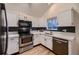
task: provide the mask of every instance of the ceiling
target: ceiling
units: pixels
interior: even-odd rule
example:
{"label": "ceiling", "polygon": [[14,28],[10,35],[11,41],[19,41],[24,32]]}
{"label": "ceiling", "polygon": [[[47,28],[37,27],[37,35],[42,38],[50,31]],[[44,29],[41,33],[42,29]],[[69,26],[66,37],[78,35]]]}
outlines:
{"label": "ceiling", "polygon": [[6,6],[7,10],[15,11],[19,11],[27,14],[35,17],[40,17],[49,9],[52,4],[51,2],[51,4],[45,3],[6,3]]}

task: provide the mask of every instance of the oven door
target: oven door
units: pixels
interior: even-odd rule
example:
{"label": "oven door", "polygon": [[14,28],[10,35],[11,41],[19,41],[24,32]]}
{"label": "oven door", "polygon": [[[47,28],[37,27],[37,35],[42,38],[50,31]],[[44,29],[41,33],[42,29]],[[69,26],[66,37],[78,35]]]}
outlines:
{"label": "oven door", "polygon": [[24,36],[23,35],[20,39],[20,47],[28,46],[29,45],[33,45],[32,36],[28,35]]}

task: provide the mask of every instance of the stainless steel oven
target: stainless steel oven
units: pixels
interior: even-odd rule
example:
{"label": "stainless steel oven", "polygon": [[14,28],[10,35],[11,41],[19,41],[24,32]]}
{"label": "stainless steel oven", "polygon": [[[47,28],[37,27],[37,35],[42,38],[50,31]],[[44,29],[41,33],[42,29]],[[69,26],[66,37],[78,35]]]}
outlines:
{"label": "stainless steel oven", "polygon": [[20,37],[20,53],[21,53],[32,48],[33,48],[33,44],[32,35],[24,35]]}
{"label": "stainless steel oven", "polygon": [[32,48],[33,47],[32,34],[30,34],[30,30],[32,26],[32,22],[30,21],[19,20],[18,22],[19,30],[18,31],[20,40],[20,44],[19,48],[20,46],[20,51],[19,52],[21,53]]}

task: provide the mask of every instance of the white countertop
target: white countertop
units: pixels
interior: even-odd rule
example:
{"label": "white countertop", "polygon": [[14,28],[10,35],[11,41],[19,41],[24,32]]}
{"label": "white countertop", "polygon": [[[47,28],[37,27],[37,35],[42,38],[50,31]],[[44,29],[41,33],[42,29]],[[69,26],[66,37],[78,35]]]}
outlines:
{"label": "white countertop", "polygon": [[[19,37],[19,34],[12,34],[7,36],[10,38],[15,37]],[[6,35],[3,35],[2,38],[6,38]]]}
{"label": "white countertop", "polygon": [[[64,32],[60,32],[52,31],[52,32],[51,36],[50,33],[49,31],[42,31],[44,32],[36,31],[31,31],[32,34],[38,35],[41,34],[39,35],[44,35],[54,37],[65,39],[71,41],[75,39],[75,33]],[[49,34],[47,34],[45,33],[49,33]]]}

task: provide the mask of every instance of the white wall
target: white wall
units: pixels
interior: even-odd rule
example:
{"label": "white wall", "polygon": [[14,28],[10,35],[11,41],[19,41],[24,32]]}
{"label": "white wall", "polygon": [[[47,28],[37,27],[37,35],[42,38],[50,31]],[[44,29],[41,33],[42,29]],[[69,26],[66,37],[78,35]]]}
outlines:
{"label": "white wall", "polygon": [[[33,25],[33,27],[37,25],[37,22],[34,21],[37,21],[37,18],[33,16],[28,15],[28,13],[25,13],[22,10],[18,10],[19,9],[14,7],[16,4],[14,5],[14,4],[10,6],[8,6],[6,5],[6,11],[7,11],[7,19],[8,19],[9,26],[17,26],[18,20],[28,20],[28,21],[32,21],[32,25]],[[28,10],[26,10],[27,12]],[[22,6],[21,6],[22,7]],[[28,8],[27,8],[28,9]],[[24,10],[24,9],[23,9]]]}
{"label": "white wall", "polygon": [[44,15],[47,15],[45,16],[49,18],[55,16],[59,13],[68,9],[73,8],[79,12],[78,8],[79,8],[77,4],[71,3],[55,3],[57,4],[53,4],[51,7]]}
{"label": "white wall", "polygon": [[79,4],[75,3],[77,4],[71,3],[56,3],[54,4],[50,7],[51,8],[47,10],[47,11],[40,19],[44,20],[45,25],[47,28],[47,19],[53,17],[58,15],[56,14],[60,14],[59,13],[72,8],[76,10],[78,13],[79,11],[79,6],[78,8]]}
{"label": "white wall", "polygon": [[[12,13],[16,13],[18,16],[18,20],[19,18],[22,19],[27,20],[31,20],[33,24],[33,27],[39,27],[37,26],[41,27],[39,26],[43,27],[47,27],[47,20],[48,18],[56,16],[57,14],[63,11],[68,9],[73,8],[79,12],[79,6],[78,8],[79,4],[67,3],[56,3],[52,5],[46,12],[42,17],[35,17],[28,14],[29,12],[29,7],[24,5],[23,6],[21,5],[22,8],[25,7],[27,8],[25,9],[21,9],[21,8],[17,9],[19,8],[15,5],[17,4],[8,4],[6,5],[7,11],[7,12]],[[11,6],[10,7],[10,5],[11,5]],[[20,7],[20,6],[19,5],[19,7]],[[26,12],[25,13],[25,11],[26,11]],[[39,14],[39,13],[38,12],[38,14]]]}

